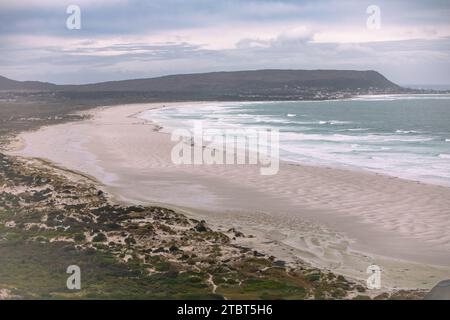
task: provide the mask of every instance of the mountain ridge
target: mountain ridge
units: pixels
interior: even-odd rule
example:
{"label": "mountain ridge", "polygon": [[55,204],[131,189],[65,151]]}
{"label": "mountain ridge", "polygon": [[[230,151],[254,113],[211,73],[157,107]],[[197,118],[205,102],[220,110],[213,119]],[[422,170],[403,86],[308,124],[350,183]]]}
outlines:
{"label": "mountain ridge", "polygon": [[47,82],[35,81],[19,81],[10,79],[6,77],[0,75],[0,90],[42,90],[47,91],[56,88],[58,85],[51,83]]}
{"label": "mountain ridge", "polygon": [[0,90],[32,90],[55,91],[160,91],[164,92],[171,91],[207,91],[211,92],[228,91],[263,90],[279,88],[280,86],[311,88],[354,89],[371,87],[380,89],[395,88],[401,88],[377,72],[372,70],[361,71],[351,70],[308,70],[264,69],[262,70],[225,71],[199,73],[179,74],[148,78],[132,79],[73,85],[59,85],[47,82],[33,81],[17,81],[0,76]]}

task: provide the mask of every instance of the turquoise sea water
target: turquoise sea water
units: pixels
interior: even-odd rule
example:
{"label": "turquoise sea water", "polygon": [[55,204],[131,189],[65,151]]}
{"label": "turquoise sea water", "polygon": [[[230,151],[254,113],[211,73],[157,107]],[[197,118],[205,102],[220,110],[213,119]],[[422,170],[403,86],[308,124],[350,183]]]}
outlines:
{"label": "turquoise sea water", "polygon": [[310,164],[324,165],[368,170],[399,177],[450,186],[450,95],[393,95],[391,96],[363,96],[349,100],[310,102],[227,102],[208,103],[200,107],[170,107],[142,113],[140,117],[153,120],[168,128],[192,127],[192,120],[203,120],[203,126],[209,128],[277,128],[280,132],[280,155],[282,159]]}

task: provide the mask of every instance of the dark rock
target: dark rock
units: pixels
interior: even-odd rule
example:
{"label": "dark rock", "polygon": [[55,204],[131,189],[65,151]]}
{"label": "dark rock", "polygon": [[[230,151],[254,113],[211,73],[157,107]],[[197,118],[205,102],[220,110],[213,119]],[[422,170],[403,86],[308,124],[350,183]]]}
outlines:
{"label": "dark rock", "polygon": [[98,233],[97,235],[93,237],[92,241],[95,242],[103,242],[107,240],[107,237],[102,233]]}
{"label": "dark rock", "polygon": [[201,221],[201,222],[197,224],[194,228],[197,232],[206,232],[210,230],[206,227],[206,226],[204,221]]}
{"label": "dark rock", "polygon": [[255,257],[261,257],[266,256],[264,254],[259,252],[255,250],[254,249],[253,254]]}
{"label": "dark rock", "polygon": [[229,232],[233,232],[236,238],[237,237],[244,237],[245,235],[241,232],[235,229],[236,228],[232,228],[227,231]]}
{"label": "dark rock", "polygon": [[281,260],[277,260],[273,262],[273,265],[279,267],[285,267],[285,263],[286,265],[285,261]]}

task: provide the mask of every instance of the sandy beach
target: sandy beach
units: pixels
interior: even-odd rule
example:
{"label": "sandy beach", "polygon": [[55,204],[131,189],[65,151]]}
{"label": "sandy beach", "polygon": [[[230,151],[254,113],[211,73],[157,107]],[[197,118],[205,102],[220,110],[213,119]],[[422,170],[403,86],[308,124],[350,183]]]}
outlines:
{"label": "sandy beach", "polygon": [[172,142],[168,131],[155,129],[155,124],[135,117],[139,112],[160,107],[164,104],[136,104],[111,107],[102,107],[89,112],[93,116],[88,120],[46,127],[34,132],[22,133],[9,154],[47,159],[59,166],[88,174],[103,184],[105,189],[119,201],[144,204],[161,204],[181,210],[188,215],[203,218],[216,227],[225,230],[233,227],[255,237],[238,240],[287,261],[300,259],[320,267],[358,279],[367,279],[366,268],[374,263],[382,267],[382,286],[386,288],[431,288],[440,280],[450,278],[450,188],[396,178],[379,174],[281,162],[278,174],[271,176],[259,175],[259,165],[174,165],[171,160]]}

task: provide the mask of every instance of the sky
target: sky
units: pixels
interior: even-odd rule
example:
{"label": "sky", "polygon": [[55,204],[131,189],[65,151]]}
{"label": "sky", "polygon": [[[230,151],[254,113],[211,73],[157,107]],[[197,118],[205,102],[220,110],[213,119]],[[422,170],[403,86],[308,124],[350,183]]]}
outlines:
{"label": "sky", "polygon": [[[376,70],[398,84],[450,84],[450,1],[392,0],[388,1],[340,0],[309,1],[305,0],[105,0],[90,1],[84,0],[0,0],[0,75],[17,80],[36,80],[64,84],[73,84],[152,77],[170,74],[261,69],[337,69]],[[66,12],[69,5],[77,5],[80,9],[80,29],[68,29],[66,23],[71,14]],[[369,9],[375,5],[379,10],[379,16]]]}

